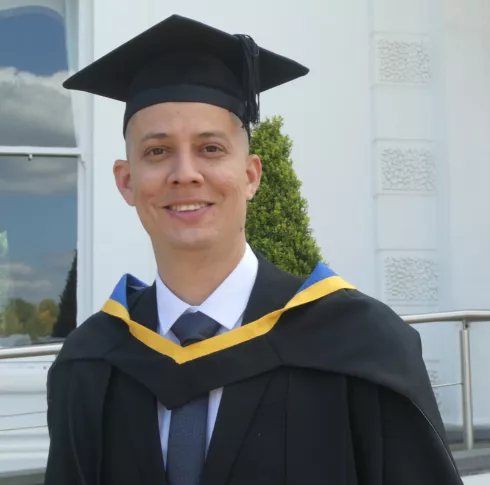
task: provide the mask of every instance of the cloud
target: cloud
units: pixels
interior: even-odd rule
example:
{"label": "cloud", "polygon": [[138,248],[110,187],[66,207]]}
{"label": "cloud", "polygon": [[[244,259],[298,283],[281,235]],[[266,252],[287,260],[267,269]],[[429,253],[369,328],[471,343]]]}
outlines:
{"label": "cloud", "polygon": [[8,262],[8,259],[0,259],[0,311],[9,299],[14,298],[21,298],[29,302],[37,303],[47,298],[58,300],[66,283],[68,272],[71,267],[74,255],[72,250],[67,250],[50,253],[46,255],[38,261],[29,264],[21,259]]}
{"label": "cloud", "polygon": [[[60,72],[51,76],[39,76],[26,72],[20,72],[13,68],[0,68],[0,145],[13,146],[36,146],[75,147],[73,112],[70,93],[60,85],[67,76],[67,72]],[[75,190],[77,182],[77,161],[72,158],[35,157],[31,162],[23,157],[3,156],[1,160],[0,181],[0,193],[20,193],[34,195],[48,195]]]}
{"label": "cloud", "polygon": [[13,156],[3,157],[0,161],[0,193],[7,194],[51,195],[75,191],[77,186],[77,160],[73,158],[67,158],[59,157],[55,158],[43,157],[35,157],[30,161],[23,157]]}
{"label": "cloud", "polygon": [[11,277],[16,278],[22,278],[29,277],[33,276],[35,272],[32,267],[24,263],[15,263],[11,264],[9,263],[0,264],[0,275],[6,274],[10,274]]}
{"label": "cloud", "polygon": [[70,92],[60,86],[69,73],[60,72],[50,76],[39,76],[31,73],[18,71],[14,68],[0,68],[0,145],[11,146],[37,146],[74,147],[76,143],[74,131],[73,113]]}
{"label": "cloud", "polygon": [[0,290],[11,290],[15,292],[21,290],[24,296],[25,291],[32,292],[44,292],[52,290],[52,285],[49,281],[40,279],[41,280],[17,280],[13,278],[2,278],[0,281]]}
{"label": "cloud", "polygon": [[0,305],[5,303],[11,298],[21,298],[28,301],[38,302],[45,298],[52,297],[54,292],[53,284],[47,279],[39,274],[33,267],[21,262],[14,262],[0,265]]}

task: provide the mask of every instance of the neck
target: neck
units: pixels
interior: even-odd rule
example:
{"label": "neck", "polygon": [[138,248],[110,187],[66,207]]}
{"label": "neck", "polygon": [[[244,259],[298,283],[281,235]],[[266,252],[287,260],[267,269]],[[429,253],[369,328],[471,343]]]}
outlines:
{"label": "neck", "polygon": [[231,252],[229,248],[225,251],[220,250],[192,251],[158,251],[155,247],[155,253],[159,276],[168,288],[183,301],[192,306],[198,306],[206,300],[236,268],[245,253],[246,244],[244,240]]}

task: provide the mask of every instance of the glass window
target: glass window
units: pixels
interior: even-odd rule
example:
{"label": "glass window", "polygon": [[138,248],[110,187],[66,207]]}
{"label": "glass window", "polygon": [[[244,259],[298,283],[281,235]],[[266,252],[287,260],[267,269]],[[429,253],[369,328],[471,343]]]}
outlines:
{"label": "glass window", "polygon": [[77,197],[77,157],[48,157],[0,156],[0,347],[44,342],[55,337],[65,337],[76,325],[76,289]]}
{"label": "glass window", "polygon": [[75,147],[76,142],[71,94],[62,87],[62,82],[66,79],[76,63],[76,22],[71,18],[76,12],[73,0],[46,0],[39,2],[47,6],[22,6],[27,2],[16,0],[8,0],[0,3],[0,84],[0,145],[9,146]]}

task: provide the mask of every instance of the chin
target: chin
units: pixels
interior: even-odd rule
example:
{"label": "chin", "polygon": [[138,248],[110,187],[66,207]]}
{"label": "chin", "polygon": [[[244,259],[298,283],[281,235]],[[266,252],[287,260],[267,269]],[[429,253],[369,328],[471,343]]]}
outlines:
{"label": "chin", "polygon": [[178,250],[190,251],[193,250],[203,250],[212,248],[219,244],[219,238],[213,237],[206,237],[202,236],[196,237],[184,237],[175,239],[171,242],[170,246]]}

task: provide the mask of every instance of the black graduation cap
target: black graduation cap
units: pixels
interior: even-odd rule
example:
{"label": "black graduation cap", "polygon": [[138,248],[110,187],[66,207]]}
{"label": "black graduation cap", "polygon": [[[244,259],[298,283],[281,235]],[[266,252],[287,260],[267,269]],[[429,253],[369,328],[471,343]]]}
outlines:
{"label": "black graduation cap", "polygon": [[238,34],[232,35],[194,20],[177,15],[172,15],[114,50],[83,69],[64,82],[64,88],[83,91],[125,102],[124,131],[130,118],[138,111],[146,107],[163,102],[202,102],[225,108],[238,116],[247,128],[259,121],[259,101],[260,93],[308,74],[309,69],[292,60],[257,46],[250,36]]}

